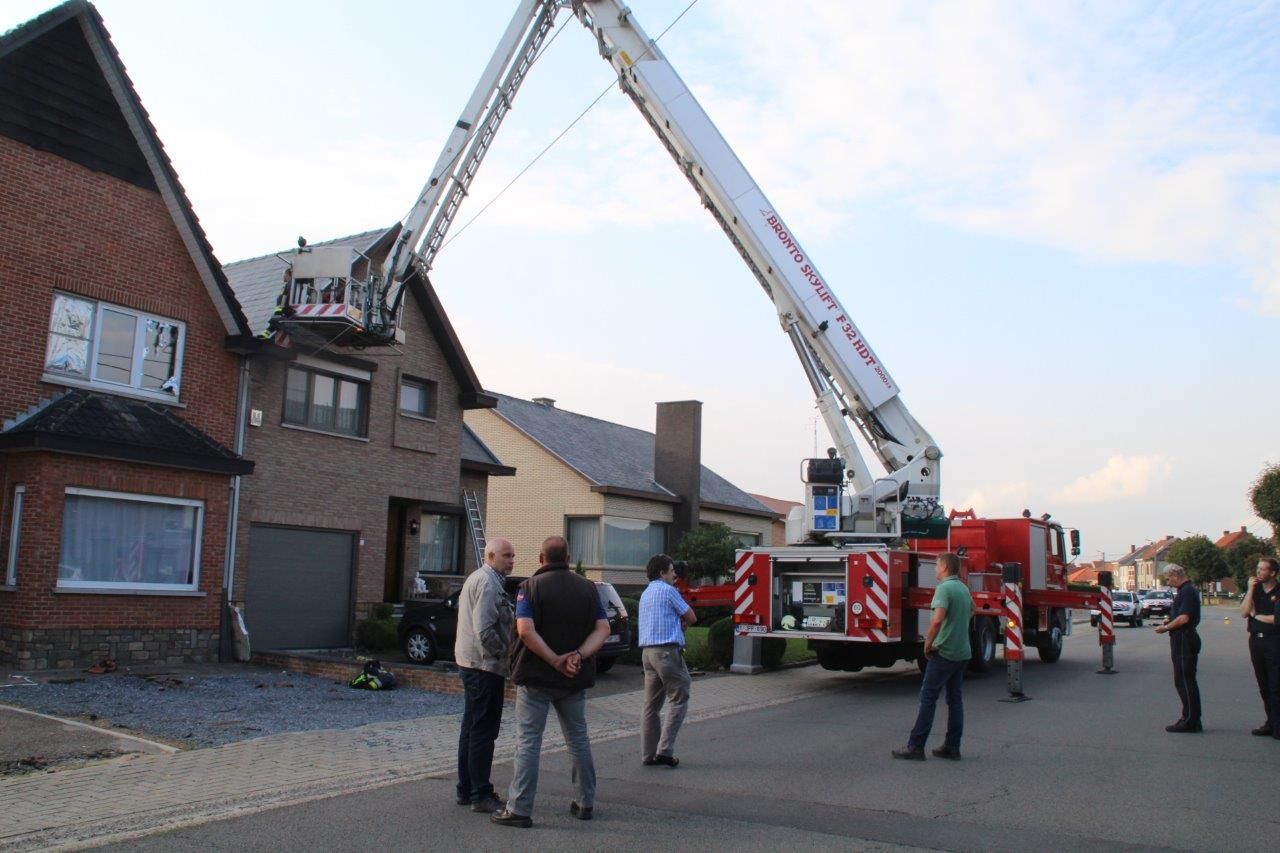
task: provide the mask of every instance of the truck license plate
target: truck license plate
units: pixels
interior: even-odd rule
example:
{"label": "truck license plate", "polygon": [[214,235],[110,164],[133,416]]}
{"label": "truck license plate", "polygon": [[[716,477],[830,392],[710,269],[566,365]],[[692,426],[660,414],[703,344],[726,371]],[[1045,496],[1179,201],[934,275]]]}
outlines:
{"label": "truck license plate", "polygon": [[735,626],[738,633],[768,633],[768,627],[764,625],[752,624],[743,624]]}

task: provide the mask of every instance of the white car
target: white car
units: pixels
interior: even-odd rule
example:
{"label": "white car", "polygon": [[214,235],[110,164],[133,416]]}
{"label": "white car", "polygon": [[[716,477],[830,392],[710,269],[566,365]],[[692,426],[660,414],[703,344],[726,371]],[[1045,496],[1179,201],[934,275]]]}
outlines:
{"label": "white car", "polygon": [[[1143,614],[1138,597],[1134,592],[1123,590],[1112,591],[1113,624],[1118,624],[1123,621],[1127,622],[1130,627],[1141,627],[1143,623]],[[1096,628],[1100,620],[1100,611],[1093,608],[1090,612],[1090,624]]]}

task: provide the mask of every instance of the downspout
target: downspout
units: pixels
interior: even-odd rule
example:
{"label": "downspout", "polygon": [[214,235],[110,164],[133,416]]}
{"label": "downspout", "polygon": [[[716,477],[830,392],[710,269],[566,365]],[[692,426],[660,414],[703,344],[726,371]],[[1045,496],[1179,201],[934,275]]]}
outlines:
{"label": "downspout", "polygon": [[[225,557],[220,646],[220,662],[232,662],[235,658],[234,652],[232,598],[234,592],[235,572],[238,536],[238,523],[241,488],[241,475],[235,475],[231,478]],[[249,400],[249,357],[241,354],[238,382],[236,413],[236,424],[233,441],[233,451],[242,458],[245,449]]]}

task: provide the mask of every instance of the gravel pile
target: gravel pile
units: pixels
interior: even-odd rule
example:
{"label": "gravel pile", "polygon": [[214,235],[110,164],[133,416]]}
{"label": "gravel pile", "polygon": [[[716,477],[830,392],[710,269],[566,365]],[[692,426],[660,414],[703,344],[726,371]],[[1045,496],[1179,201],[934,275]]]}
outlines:
{"label": "gravel pile", "polygon": [[356,690],[330,680],[294,673],[255,672],[238,674],[137,676],[120,674],[89,676],[66,683],[47,683],[0,692],[0,701],[48,714],[96,721],[168,741],[183,741],[194,747],[212,746],[279,733],[323,729],[344,729],[369,724],[462,712],[462,697],[403,687],[388,691]]}

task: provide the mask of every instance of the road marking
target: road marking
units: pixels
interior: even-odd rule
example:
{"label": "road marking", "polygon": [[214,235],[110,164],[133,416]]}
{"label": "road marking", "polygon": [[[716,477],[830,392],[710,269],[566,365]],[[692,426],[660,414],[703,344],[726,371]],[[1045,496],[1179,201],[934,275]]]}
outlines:
{"label": "road marking", "polygon": [[0,709],[12,711],[57,722],[65,725],[87,729],[111,737],[135,741],[158,749],[167,753],[175,753],[180,751],[177,747],[153,741],[133,735],[114,731],[90,724],[33,711],[27,709],[9,705],[0,705]]}

